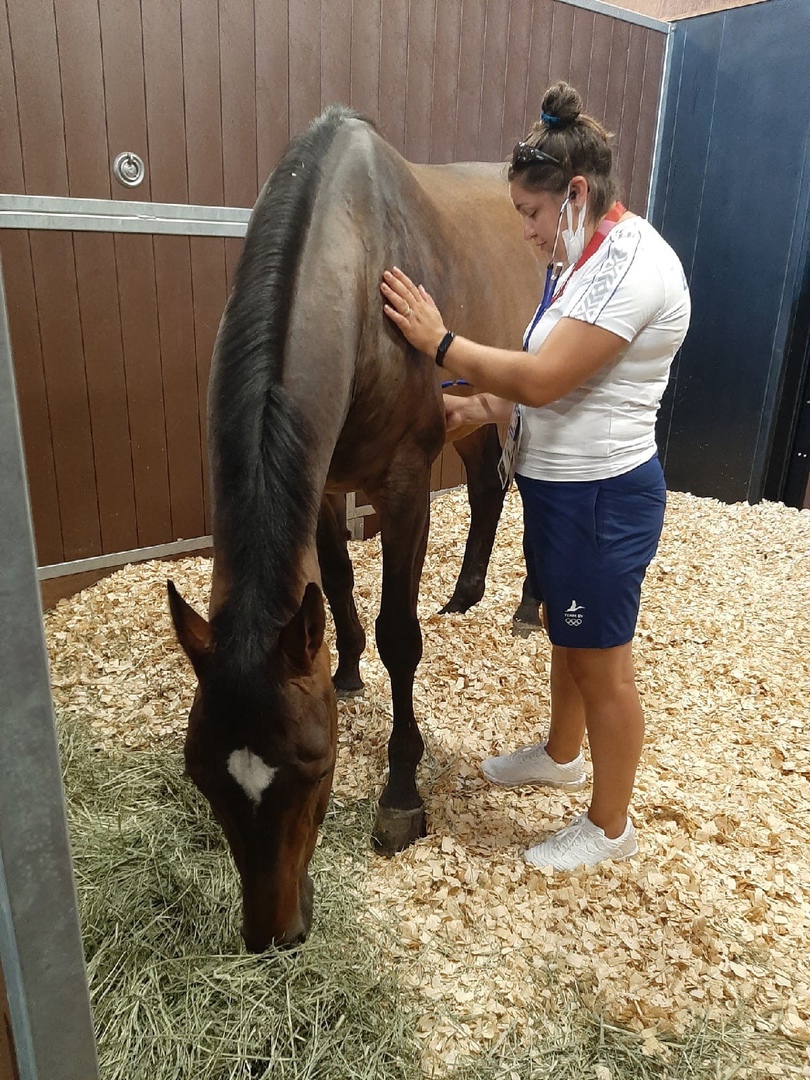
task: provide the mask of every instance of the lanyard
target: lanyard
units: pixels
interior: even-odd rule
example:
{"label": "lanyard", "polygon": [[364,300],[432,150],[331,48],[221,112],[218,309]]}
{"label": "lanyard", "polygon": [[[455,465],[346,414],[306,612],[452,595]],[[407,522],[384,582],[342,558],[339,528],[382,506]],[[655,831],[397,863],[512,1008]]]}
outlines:
{"label": "lanyard", "polygon": [[523,345],[523,351],[528,351],[528,346],[531,336],[540,320],[552,302],[552,297],[562,271],[562,263],[549,263],[547,267],[543,294],[541,301],[529,326],[524,336]]}
{"label": "lanyard", "polygon": [[599,224],[586,248],[558,290],[557,286],[562,270],[562,263],[553,264],[549,263],[546,273],[545,285],[542,300],[524,336],[523,350],[528,352],[529,342],[538,323],[550,306],[562,296],[571,278],[596,252],[622,216],[626,213],[626,208],[618,201],[608,212]]}
{"label": "lanyard", "polygon": [[[523,351],[528,351],[530,339],[540,320],[551,305],[560,299],[572,277],[596,252],[623,215],[628,211],[620,202],[616,202],[599,224],[580,258],[574,266],[561,287],[556,289],[562,272],[563,263],[549,263],[547,267],[542,298],[533,318],[525,333],[523,341]],[[455,385],[470,385],[466,380],[452,380],[442,383],[442,389]]]}
{"label": "lanyard", "polygon": [[554,303],[561,297],[572,277],[596,252],[623,215],[628,211],[620,202],[616,202],[599,224],[586,248],[561,287],[554,295],[550,303]]}

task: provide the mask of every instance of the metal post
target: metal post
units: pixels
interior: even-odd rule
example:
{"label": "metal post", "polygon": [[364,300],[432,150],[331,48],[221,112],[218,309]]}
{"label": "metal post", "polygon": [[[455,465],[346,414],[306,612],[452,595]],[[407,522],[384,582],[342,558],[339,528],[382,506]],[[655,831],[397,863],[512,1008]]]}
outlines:
{"label": "metal post", "polygon": [[90,1080],[97,1076],[97,1063],[79,926],[37,580],[35,554],[13,373],[2,272],[0,267],[0,958],[6,982],[20,1080]]}

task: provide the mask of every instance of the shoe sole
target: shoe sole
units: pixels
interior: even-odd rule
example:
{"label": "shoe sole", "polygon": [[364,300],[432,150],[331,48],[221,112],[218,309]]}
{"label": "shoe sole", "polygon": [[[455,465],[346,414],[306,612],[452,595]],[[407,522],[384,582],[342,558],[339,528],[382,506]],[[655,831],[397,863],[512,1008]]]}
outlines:
{"label": "shoe sole", "polygon": [[549,787],[562,790],[574,791],[580,789],[585,786],[588,778],[584,777],[580,780],[567,782],[562,781],[558,782],[549,780],[525,780],[517,782],[506,782],[491,776],[481,769],[481,773],[488,782],[494,785],[507,789],[513,789],[521,787]]}

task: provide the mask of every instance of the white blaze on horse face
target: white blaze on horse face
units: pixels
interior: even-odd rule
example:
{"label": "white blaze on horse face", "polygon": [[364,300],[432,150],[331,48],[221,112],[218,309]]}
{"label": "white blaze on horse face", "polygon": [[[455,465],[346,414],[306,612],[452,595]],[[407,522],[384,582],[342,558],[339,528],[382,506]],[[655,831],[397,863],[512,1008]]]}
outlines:
{"label": "white blaze on horse face", "polygon": [[229,757],[227,765],[230,774],[243,790],[255,807],[259,806],[264,792],[272,782],[278,769],[267,765],[261,757],[246,747],[239,750],[233,751]]}

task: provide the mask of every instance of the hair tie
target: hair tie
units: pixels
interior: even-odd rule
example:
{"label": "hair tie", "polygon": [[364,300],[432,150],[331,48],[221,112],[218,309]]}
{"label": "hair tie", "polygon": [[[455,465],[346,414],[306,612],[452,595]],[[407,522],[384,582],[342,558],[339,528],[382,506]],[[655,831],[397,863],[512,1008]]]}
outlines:
{"label": "hair tie", "polygon": [[552,127],[559,127],[563,126],[563,122],[561,118],[541,111],[541,118],[543,122]]}

